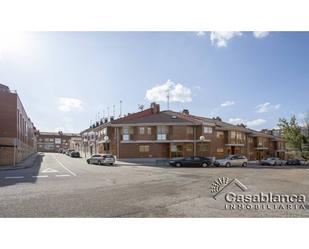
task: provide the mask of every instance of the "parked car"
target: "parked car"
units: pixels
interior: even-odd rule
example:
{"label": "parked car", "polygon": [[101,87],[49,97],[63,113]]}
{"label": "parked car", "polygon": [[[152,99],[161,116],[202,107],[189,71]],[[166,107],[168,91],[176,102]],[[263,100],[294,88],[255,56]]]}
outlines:
{"label": "parked car", "polygon": [[247,167],[248,163],[248,159],[244,156],[240,155],[229,155],[227,156],[223,157],[225,158],[215,160],[214,165],[217,166],[224,166],[228,167],[233,166],[238,166]]}
{"label": "parked car", "polygon": [[74,151],[72,152],[71,152],[70,156],[73,158],[80,158],[80,153],[78,151]]}
{"label": "parked car", "polygon": [[288,159],[286,164],[289,165],[294,165],[305,166],[309,165],[308,161],[307,161],[303,159]]}
{"label": "parked car", "polygon": [[207,167],[211,166],[212,162],[213,161],[209,158],[203,157],[187,157],[179,159],[171,160],[170,159],[169,164],[172,166],[180,167],[183,166],[194,166],[198,167],[199,166],[203,167]]}
{"label": "parked car", "polygon": [[87,163],[90,164],[94,164],[103,165],[107,164],[108,165],[114,165],[115,161],[116,161],[114,156],[109,154],[102,155],[96,154],[98,155],[94,155],[87,159]]}
{"label": "parked car", "polygon": [[273,166],[280,165],[282,166],[283,165],[286,163],[285,161],[280,159],[281,158],[274,157],[270,157],[268,158],[267,158],[263,160],[261,160],[260,164],[263,165]]}
{"label": "parked car", "polygon": [[75,150],[67,150],[66,153],[66,155],[71,156],[71,153]]}

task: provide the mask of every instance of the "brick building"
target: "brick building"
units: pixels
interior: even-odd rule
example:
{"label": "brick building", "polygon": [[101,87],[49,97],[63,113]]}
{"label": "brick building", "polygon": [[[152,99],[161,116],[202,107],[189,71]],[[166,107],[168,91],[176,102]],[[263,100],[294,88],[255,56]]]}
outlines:
{"label": "brick building", "polygon": [[36,152],[37,144],[36,129],[34,125],[28,116],[17,93],[10,90],[6,85],[0,84],[0,165],[13,165],[22,161],[28,157],[32,154]]}
{"label": "brick building", "polygon": [[78,134],[72,133],[52,132],[40,132],[38,133],[38,137],[37,150],[40,152],[58,152],[60,148],[61,149],[77,149],[78,145],[77,145],[80,141],[80,135]]}
{"label": "brick building", "polygon": [[190,156],[205,156],[220,157],[231,154],[242,154],[247,156],[251,160],[259,160],[268,156],[277,156],[283,158],[285,157],[285,143],[283,139],[278,136],[267,134],[249,129],[242,125],[234,125],[224,122],[220,118],[213,119],[191,115],[187,109],[182,112],[166,111],[160,111],[160,105],[153,103],[149,109],[114,120],[106,121],[97,124],[82,132],[83,148],[85,155],[108,153],[112,153],[121,159],[138,158],[170,158]]}

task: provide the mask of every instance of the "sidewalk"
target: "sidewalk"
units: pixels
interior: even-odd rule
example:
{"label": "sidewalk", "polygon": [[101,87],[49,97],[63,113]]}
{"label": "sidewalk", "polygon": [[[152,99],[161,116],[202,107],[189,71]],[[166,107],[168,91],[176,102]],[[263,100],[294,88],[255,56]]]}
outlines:
{"label": "sidewalk", "polygon": [[13,170],[23,169],[32,167],[37,159],[39,155],[42,155],[39,153],[35,153],[33,154],[23,161],[15,165],[16,166],[10,165],[4,166],[0,166],[0,171]]}

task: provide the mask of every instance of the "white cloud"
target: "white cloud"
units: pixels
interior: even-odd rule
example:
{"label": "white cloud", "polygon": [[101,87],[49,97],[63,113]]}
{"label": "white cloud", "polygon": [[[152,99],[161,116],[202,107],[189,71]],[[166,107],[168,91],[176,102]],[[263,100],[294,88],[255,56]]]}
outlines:
{"label": "white cloud", "polygon": [[257,108],[257,112],[260,113],[266,113],[272,111],[277,110],[279,109],[281,105],[280,104],[272,105],[270,104],[272,103],[267,102],[262,104],[261,104],[256,107]]}
{"label": "white cloud", "polygon": [[239,36],[243,35],[242,34],[241,32],[211,32],[210,34],[210,38],[212,45],[216,45],[218,47],[227,47],[227,42],[234,37]]}
{"label": "white cloud", "polygon": [[229,123],[236,125],[241,124],[241,123],[246,125],[247,126],[251,128],[256,127],[262,125],[266,123],[266,120],[262,119],[256,119],[248,121],[245,120],[241,118],[230,118],[229,121]]}
{"label": "white cloud", "polygon": [[233,101],[226,101],[220,105],[222,106],[220,107],[228,107],[233,105],[236,103]]}
{"label": "white cloud", "polygon": [[203,31],[199,31],[199,33],[198,31],[196,35],[199,36],[205,36],[206,34],[207,33]]}
{"label": "white cloud", "polygon": [[78,99],[74,98],[61,97],[60,99],[59,97],[59,101],[58,110],[59,110],[63,112],[70,112],[76,110],[80,111],[80,110],[84,109],[82,107],[82,101]]}
{"label": "white cloud", "polygon": [[262,125],[266,123],[266,120],[262,119],[257,119],[253,120],[246,122],[246,125],[249,127],[254,127]]}
{"label": "white cloud", "polygon": [[191,102],[192,100],[192,90],[179,83],[175,83],[169,80],[165,83],[160,85],[156,85],[156,86],[146,91],[146,99],[150,101],[165,102],[167,102],[167,94],[169,90],[170,99],[170,102],[183,102],[181,103],[187,102]]}
{"label": "white cloud", "polygon": [[269,35],[269,32],[265,31],[254,31],[253,34],[254,37],[258,39],[261,39]]}
{"label": "white cloud", "polygon": [[245,120],[244,120],[240,118],[230,118],[229,121],[229,123],[236,125],[238,124],[245,123]]}

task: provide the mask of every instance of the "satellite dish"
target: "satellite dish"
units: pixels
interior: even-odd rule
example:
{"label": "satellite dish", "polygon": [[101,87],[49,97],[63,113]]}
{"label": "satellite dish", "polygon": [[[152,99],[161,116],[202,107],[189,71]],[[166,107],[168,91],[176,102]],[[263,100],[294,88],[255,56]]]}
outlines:
{"label": "satellite dish", "polygon": [[203,141],[207,140],[206,139],[205,136],[200,136],[200,140]]}
{"label": "satellite dish", "polygon": [[105,142],[109,141],[109,137],[107,136],[105,136],[104,139]]}

